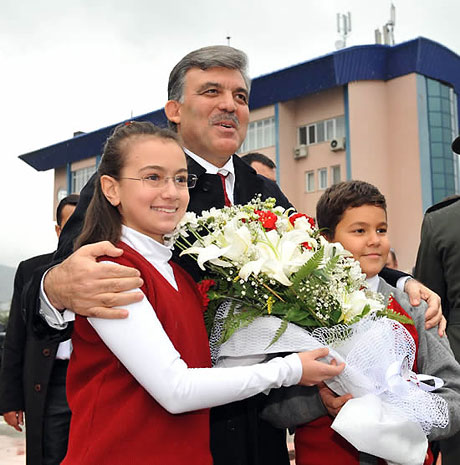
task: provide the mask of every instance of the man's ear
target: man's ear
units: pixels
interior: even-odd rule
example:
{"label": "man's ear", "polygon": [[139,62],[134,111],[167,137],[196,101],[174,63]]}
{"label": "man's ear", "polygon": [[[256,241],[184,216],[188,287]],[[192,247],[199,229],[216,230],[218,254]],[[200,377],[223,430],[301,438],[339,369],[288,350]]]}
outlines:
{"label": "man's ear", "polygon": [[165,105],[164,110],[167,117],[170,121],[176,124],[180,124],[181,108],[181,103],[175,100],[169,100]]}
{"label": "man's ear", "polygon": [[104,195],[109,202],[116,208],[120,203],[119,186],[119,182],[115,179],[110,176],[106,175],[102,175],[100,179],[101,188]]}

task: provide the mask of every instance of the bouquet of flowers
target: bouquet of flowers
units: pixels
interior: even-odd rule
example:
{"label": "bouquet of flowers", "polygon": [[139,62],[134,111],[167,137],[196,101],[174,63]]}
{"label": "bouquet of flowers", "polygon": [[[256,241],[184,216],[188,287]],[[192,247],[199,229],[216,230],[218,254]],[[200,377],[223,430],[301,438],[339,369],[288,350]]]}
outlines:
{"label": "bouquet of flowers", "polygon": [[288,322],[307,328],[330,327],[343,323],[350,325],[366,315],[387,316],[407,323],[408,319],[385,308],[383,297],[367,289],[366,282],[359,265],[340,244],[327,242],[316,227],[313,218],[299,213],[290,215],[291,211],[275,206],[275,200],[256,198],[248,204],[204,211],[200,217],[193,213],[187,213],[176,231],[176,245],[183,250],[182,254],[194,255],[202,271],[207,266],[213,277],[212,289],[208,287],[209,306],[207,312],[208,330],[215,322],[216,311],[223,300],[229,300],[232,304],[223,324],[222,342],[227,341],[237,329],[249,325],[255,318],[265,315],[278,316],[282,322],[272,341],[276,341],[285,330]]}
{"label": "bouquet of flowers", "polygon": [[[247,204],[203,211],[201,216],[187,212],[171,238],[184,254],[191,255],[202,270],[208,269],[211,279],[200,284],[208,306],[205,317],[209,333],[213,362],[218,365],[253,363],[263,360],[268,354],[307,350],[327,346],[330,350],[330,358],[347,362],[343,373],[327,383],[339,396],[349,392],[356,398],[367,399],[372,395],[391,421],[398,425],[391,433],[412,431],[407,447],[373,447],[367,450],[340,423],[340,412],[337,417],[338,431],[359,449],[398,463],[416,463],[426,450],[426,436],[433,426],[447,426],[447,406],[443,399],[420,388],[415,374],[410,371],[415,358],[415,343],[403,325],[412,322],[409,318],[396,312],[383,296],[368,289],[359,265],[340,244],[326,242],[311,217],[275,206],[275,199],[262,200],[258,196]],[[378,426],[367,424],[364,429],[379,432]],[[411,462],[407,449],[418,458]],[[394,456],[393,451],[403,451],[403,457]]]}

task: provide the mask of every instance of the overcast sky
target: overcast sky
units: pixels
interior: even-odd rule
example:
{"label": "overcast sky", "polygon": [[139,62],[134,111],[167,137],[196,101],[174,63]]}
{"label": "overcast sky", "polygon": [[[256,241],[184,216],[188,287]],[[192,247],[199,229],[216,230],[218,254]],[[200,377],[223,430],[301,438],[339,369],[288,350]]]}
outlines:
{"label": "overcast sky", "polygon": [[[177,0],[173,2],[150,0],[0,0],[0,161],[1,165],[0,194],[2,214],[0,264],[16,266],[20,260],[53,250],[56,243],[52,218],[53,173],[36,171],[18,159],[18,155],[68,139],[77,130],[88,132],[162,107],[166,100],[167,77],[174,64],[191,50],[208,45],[227,43],[226,36],[231,36],[231,45],[246,51],[250,61],[250,75],[254,77],[332,52],[337,38],[335,13],[352,13],[352,31],[347,42],[348,46],[374,43],[374,29],[388,21],[391,2],[386,0],[283,0],[236,0],[224,3],[208,0]],[[395,0],[396,12],[395,40],[399,43],[421,36],[434,40],[460,54],[460,35],[457,28],[460,15],[460,0]]]}

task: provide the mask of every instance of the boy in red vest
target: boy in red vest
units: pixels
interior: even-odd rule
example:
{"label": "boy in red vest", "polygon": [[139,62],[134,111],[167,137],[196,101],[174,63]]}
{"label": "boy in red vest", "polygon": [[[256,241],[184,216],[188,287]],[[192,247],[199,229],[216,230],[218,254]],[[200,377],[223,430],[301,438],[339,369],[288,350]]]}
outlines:
{"label": "boy in red vest", "polygon": [[[318,225],[327,239],[332,242],[340,242],[360,263],[363,272],[367,277],[369,288],[382,294],[388,299],[392,294],[391,307],[399,313],[407,314],[414,320],[414,325],[404,325],[416,342],[416,360],[413,368],[419,372],[439,377],[444,381],[444,386],[435,392],[447,401],[449,412],[449,425],[445,428],[433,428],[429,440],[444,438],[453,435],[460,427],[460,365],[455,361],[446,337],[440,338],[435,330],[425,330],[423,311],[416,311],[411,307],[407,295],[386,283],[378,274],[385,265],[390,247],[387,231],[387,218],[385,198],[376,187],[361,181],[350,181],[336,184],[327,189],[318,201],[316,213]],[[322,416],[312,421],[306,405],[301,405],[302,398],[292,394],[290,399],[269,407],[264,411],[263,416],[277,426],[292,427],[297,426],[295,435],[296,465],[337,465],[367,465],[380,463],[378,458],[358,451],[330,427],[335,417],[344,403],[350,399],[351,395],[338,397],[323,384],[318,388],[325,408]],[[301,416],[300,412],[305,412],[305,424],[301,425]],[[432,456],[427,454],[426,464],[432,463]]]}

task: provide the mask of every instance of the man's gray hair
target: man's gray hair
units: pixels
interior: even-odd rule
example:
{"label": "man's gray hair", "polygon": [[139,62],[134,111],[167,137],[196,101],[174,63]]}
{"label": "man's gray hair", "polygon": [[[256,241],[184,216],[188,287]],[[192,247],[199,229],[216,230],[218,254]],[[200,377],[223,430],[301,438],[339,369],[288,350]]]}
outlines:
{"label": "man's gray hair", "polygon": [[230,46],[217,45],[206,47],[193,51],[188,54],[174,67],[169,76],[168,89],[168,100],[183,101],[185,76],[187,71],[192,68],[197,68],[204,70],[215,67],[221,67],[231,69],[235,69],[240,71],[249,93],[251,81],[247,73],[247,65],[248,61],[245,53]]}

